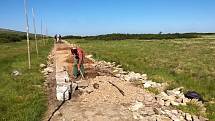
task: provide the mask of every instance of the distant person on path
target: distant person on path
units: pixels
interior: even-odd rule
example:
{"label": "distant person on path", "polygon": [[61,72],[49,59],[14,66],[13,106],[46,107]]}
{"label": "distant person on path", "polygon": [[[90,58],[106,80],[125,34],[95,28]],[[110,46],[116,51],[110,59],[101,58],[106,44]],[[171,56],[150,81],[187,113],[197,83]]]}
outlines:
{"label": "distant person on path", "polygon": [[60,34],[56,34],[55,37],[56,43],[61,43],[62,42],[61,39],[61,35]]}
{"label": "distant person on path", "polygon": [[77,79],[79,75],[83,74],[84,76],[84,65],[83,67],[84,59],[84,52],[81,48],[77,47],[78,48],[72,48],[71,51],[72,54],[74,59],[73,68],[73,75],[75,79]]}
{"label": "distant person on path", "polygon": [[61,35],[59,33],[59,42],[61,42]]}
{"label": "distant person on path", "polygon": [[57,33],[54,38],[55,38],[55,42],[57,43]]}

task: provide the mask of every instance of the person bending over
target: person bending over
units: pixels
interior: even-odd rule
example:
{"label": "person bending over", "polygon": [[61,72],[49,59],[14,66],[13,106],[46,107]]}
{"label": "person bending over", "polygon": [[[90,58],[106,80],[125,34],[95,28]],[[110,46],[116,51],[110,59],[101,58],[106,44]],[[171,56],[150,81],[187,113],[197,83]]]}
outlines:
{"label": "person bending over", "polygon": [[83,67],[84,59],[84,52],[81,48],[77,47],[78,48],[72,48],[71,51],[72,54],[74,59],[73,70],[73,75],[76,80],[80,74],[81,76],[81,74],[84,75],[84,65]]}

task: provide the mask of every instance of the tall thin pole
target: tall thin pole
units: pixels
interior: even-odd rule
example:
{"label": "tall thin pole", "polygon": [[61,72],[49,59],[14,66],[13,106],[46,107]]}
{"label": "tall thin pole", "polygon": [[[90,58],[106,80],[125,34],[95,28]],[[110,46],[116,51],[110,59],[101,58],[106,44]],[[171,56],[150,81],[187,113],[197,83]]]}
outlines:
{"label": "tall thin pole", "polygon": [[36,45],[35,43],[36,46],[36,51],[38,57],[38,52],[39,54],[38,49],[37,36],[36,28],[35,19],[34,9],[32,8],[33,22],[34,26],[35,40]]}
{"label": "tall thin pole", "polygon": [[43,35],[43,22],[41,18],[41,38],[42,40],[44,45],[45,45]]}
{"label": "tall thin pole", "polygon": [[31,68],[31,64],[30,51],[29,42],[30,44],[29,39],[29,27],[28,20],[27,7],[27,1],[25,0],[24,1],[25,14],[26,18],[26,28],[27,42],[28,56],[28,66],[30,70]]}
{"label": "tall thin pole", "polygon": [[48,42],[48,33],[47,22],[46,24],[46,38]]}

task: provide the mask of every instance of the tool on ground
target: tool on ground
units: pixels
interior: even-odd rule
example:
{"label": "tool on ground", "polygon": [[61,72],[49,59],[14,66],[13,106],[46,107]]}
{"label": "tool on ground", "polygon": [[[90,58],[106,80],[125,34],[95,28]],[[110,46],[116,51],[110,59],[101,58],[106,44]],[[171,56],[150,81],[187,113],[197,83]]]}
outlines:
{"label": "tool on ground", "polygon": [[108,81],[112,86],[116,87],[123,96],[125,96],[124,92],[117,86],[111,82],[109,81]]}

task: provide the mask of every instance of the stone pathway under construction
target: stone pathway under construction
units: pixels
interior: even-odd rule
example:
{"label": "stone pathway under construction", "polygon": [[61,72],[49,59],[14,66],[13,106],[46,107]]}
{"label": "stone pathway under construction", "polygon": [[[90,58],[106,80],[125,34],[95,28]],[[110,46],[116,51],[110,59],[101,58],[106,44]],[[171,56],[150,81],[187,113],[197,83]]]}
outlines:
{"label": "stone pathway under construction", "polygon": [[[169,106],[163,106],[165,105],[163,100],[159,101],[154,94],[148,92],[142,88],[136,86],[129,81],[123,81],[121,78],[114,76],[113,71],[109,66],[105,66],[106,70],[97,63],[89,58],[85,58],[85,63],[86,75],[84,80],[80,78],[75,80],[72,76],[72,63],[73,65],[70,49],[73,46],[66,42],[60,44],[56,44],[52,55],[55,61],[54,64],[56,65],[55,70],[55,76],[56,80],[51,80],[56,82],[55,91],[57,99],[62,99],[61,95],[58,95],[58,86],[60,89],[62,85],[77,84],[76,92],[72,93],[71,100],[67,100],[67,96],[64,104],[55,112],[51,118],[51,121],[139,121],[137,120],[146,121],[186,121],[193,120],[193,117],[181,111],[176,110]],[[52,112],[54,108],[50,108],[50,112]],[[56,100],[55,98],[50,100]],[[58,106],[60,104],[58,101]]]}

